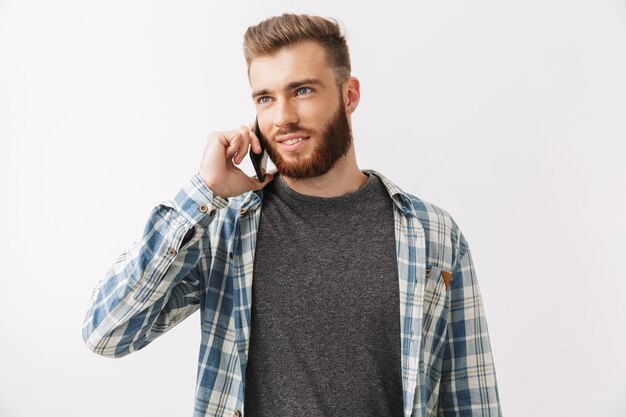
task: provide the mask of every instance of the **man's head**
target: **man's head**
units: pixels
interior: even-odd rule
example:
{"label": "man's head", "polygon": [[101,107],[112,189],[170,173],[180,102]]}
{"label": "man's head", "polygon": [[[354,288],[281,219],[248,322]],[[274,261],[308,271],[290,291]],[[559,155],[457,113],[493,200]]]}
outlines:
{"label": "man's head", "polygon": [[302,41],[314,41],[324,48],[327,54],[328,64],[335,72],[337,85],[341,86],[350,76],[351,70],[350,58],[347,43],[336,21],[316,16],[288,14],[269,18],[254,26],[248,28],[244,36],[244,54],[248,67],[248,75],[250,70],[251,61],[256,58],[272,55],[282,48],[294,45]]}
{"label": "man's head", "polygon": [[347,156],[354,158],[352,144],[350,116],[358,104],[359,94],[359,81],[350,75],[350,61],[346,42],[337,24],[329,20],[314,16],[285,14],[266,20],[247,30],[244,39],[244,52],[248,66],[248,74],[253,93],[259,124],[267,150],[280,172],[289,177],[299,179],[322,175],[342,161]]}

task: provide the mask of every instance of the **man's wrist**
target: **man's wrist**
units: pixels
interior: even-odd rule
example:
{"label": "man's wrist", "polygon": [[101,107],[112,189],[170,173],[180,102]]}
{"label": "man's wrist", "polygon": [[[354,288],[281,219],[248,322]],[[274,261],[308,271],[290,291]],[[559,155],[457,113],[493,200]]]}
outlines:
{"label": "man's wrist", "polygon": [[211,192],[211,193],[214,197],[218,197],[222,199],[226,200],[229,198],[223,194],[225,193],[220,192],[218,184],[213,180],[207,178],[200,173],[198,172],[197,174],[202,181]]}

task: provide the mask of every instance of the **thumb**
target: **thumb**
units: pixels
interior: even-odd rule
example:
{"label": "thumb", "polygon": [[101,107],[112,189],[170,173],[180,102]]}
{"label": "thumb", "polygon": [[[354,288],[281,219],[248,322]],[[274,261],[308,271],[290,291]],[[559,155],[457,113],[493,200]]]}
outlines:
{"label": "thumb", "polygon": [[261,182],[255,177],[251,177],[250,179],[253,184],[254,190],[259,190],[265,187],[268,183],[272,181],[274,177],[273,174],[267,173],[263,182]]}

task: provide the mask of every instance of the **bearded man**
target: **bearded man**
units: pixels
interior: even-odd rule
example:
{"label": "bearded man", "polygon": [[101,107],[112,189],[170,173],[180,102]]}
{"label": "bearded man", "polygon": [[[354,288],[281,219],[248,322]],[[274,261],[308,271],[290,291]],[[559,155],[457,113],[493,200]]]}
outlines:
{"label": "bearded man", "polygon": [[[103,356],[120,357],[141,349],[199,308],[202,331],[194,416],[415,416],[499,416],[501,412],[487,326],[468,243],[448,212],[401,190],[379,172],[358,168],[352,136],[351,116],[359,104],[360,81],[352,75],[347,44],[336,22],[316,16],[283,14],[250,27],[244,36],[244,49],[260,135],[256,135],[253,123],[228,132],[216,132],[209,135],[199,170],[172,199],[155,206],[148,220],[143,238],[122,254],[94,291],[82,332],[88,348]],[[237,168],[250,151],[260,154],[264,147],[278,170],[261,181]]]}

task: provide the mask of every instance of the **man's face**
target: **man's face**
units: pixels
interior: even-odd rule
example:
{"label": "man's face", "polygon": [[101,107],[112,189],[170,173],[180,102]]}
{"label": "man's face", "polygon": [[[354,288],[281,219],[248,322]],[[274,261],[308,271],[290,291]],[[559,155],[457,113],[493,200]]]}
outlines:
{"label": "man's face", "polygon": [[334,166],[336,162],[349,151],[351,143],[351,130],[340,91],[336,84],[334,71],[328,64],[326,52],[317,42],[305,41],[292,46],[283,48],[274,54],[253,59],[250,64],[249,77],[257,112],[258,123],[263,135],[262,139],[270,157],[280,172],[287,177],[299,179],[322,175]]}

